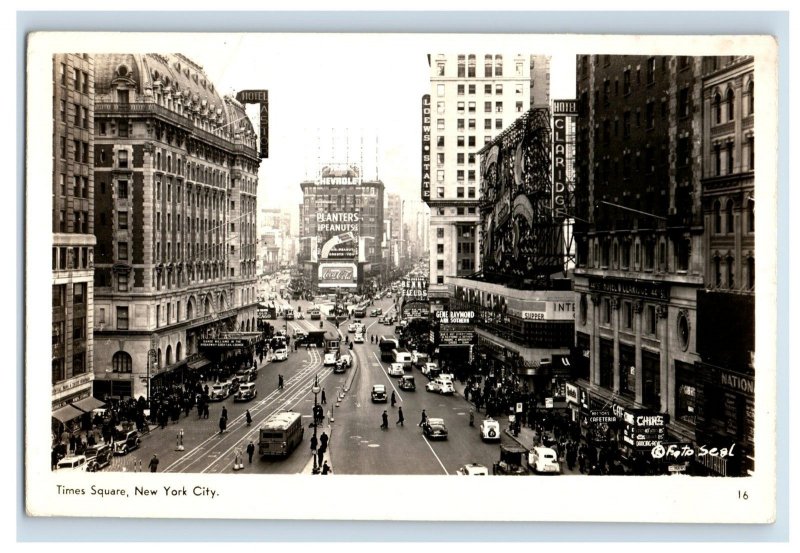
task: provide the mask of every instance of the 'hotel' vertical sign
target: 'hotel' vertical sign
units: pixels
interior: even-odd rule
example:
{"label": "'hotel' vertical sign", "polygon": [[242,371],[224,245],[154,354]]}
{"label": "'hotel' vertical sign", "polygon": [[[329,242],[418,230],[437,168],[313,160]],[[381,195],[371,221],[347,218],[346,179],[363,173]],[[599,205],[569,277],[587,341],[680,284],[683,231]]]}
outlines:
{"label": "'hotel' vertical sign", "polygon": [[269,122],[268,101],[268,90],[246,90],[238,92],[235,99],[243,104],[259,103],[259,126],[260,148],[260,158],[268,158],[269,140],[269,131],[268,126]]}
{"label": "'hotel' vertical sign", "polygon": [[568,159],[567,150],[571,136],[571,129],[577,114],[577,102],[573,100],[553,100],[553,212],[556,217],[567,217],[570,206],[567,205],[570,182],[570,171],[566,164],[572,160]]}
{"label": "'hotel' vertical sign", "polygon": [[422,171],[421,190],[421,198],[424,200],[430,200],[430,178],[431,156],[431,118],[430,97],[429,93],[422,96],[422,148],[421,167]]}

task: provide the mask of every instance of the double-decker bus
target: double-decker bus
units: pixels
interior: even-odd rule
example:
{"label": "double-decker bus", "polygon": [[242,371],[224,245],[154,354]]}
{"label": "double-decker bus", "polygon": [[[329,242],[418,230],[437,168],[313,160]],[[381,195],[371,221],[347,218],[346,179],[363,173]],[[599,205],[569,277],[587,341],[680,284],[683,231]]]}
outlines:
{"label": "double-decker bus", "polygon": [[302,441],[304,432],[301,413],[284,411],[272,415],[264,422],[259,431],[259,453],[260,457],[271,456],[278,456],[287,457]]}
{"label": "double-decker bus", "polygon": [[396,338],[389,336],[381,336],[379,343],[379,347],[381,352],[381,361],[392,362],[394,359],[394,352],[399,346],[399,342]]}

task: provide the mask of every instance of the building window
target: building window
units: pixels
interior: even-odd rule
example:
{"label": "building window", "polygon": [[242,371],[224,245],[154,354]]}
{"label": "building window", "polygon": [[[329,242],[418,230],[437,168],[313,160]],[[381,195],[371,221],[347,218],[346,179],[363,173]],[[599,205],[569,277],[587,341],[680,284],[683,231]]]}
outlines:
{"label": "building window", "polygon": [[755,217],[754,200],[751,198],[749,198],[747,203],[748,205],[748,232],[753,233],[755,229]]}
{"label": "building window", "polygon": [[734,121],[735,105],[735,95],[732,89],[729,89],[726,95],[727,113],[727,121]]}
{"label": "building window", "polygon": [[647,59],[646,68],[646,73],[647,85],[655,83],[655,76],[656,62],[655,57],[651,57]]}
{"label": "building window", "polygon": [[734,259],[732,256],[728,256],[726,260],[727,261],[726,266],[727,286],[730,290],[735,288],[734,273]]}
{"label": "building window", "polygon": [[623,73],[623,94],[626,95],[630,94],[631,90],[631,80],[630,69],[626,69]]}
{"label": "building window", "polygon": [[714,229],[714,234],[722,234],[722,224],[721,205],[719,201],[715,201],[713,207]]}
{"label": "building window", "polygon": [[468,198],[473,199],[476,197],[476,191],[474,187],[468,187]]}
{"label": "building window", "polygon": [[646,322],[645,331],[646,333],[652,336],[657,336],[657,314],[655,305],[647,305],[645,312],[645,324]]}
{"label": "building window", "polygon": [[496,102],[495,103],[495,113],[502,113],[503,111],[503,103],[500,101]]}
{"label": "building window", "polygon": [[721,104],[722,104],[721,96],[718,92],[714,96],[713,103],[714,123],[719,125],[722,121],[722,108]]}
{"label": "building window", "polygon": [[611,325],[611,303],[610,298],[602,298],[602,321],[604,325],[609,326]]}
{"label": "building window", "polygon": [[437,147],[442,148],[445,146],[445,137],[443,136],[437,136]]}
{"label": "building window", "polygon": [[464,95],[465,91],[465,87],[463,84],[459,84],[458,86],[457,84],[457,94],[460,96]]}
{"label": "building window", "polygon": [[495,76],[498,77],[502,77],[503,75],[503,63],[502,56],[500,55],[495,55]]}
{"label": "building window", "polygon": [[119,306],[116,308],[117,320],[117,330],[129,330],[129,320],[128,316],[129,314],[127,306]]}
{"label": "building window", "polygon": [[127,211],[118,211],[118,218],[117,216],[118,228],[120,230],[128,230],[128,215]]}
{"label": "building window", "polygon": [[128,261],[128,242],[118,242],[118,259],[122,261]]}
{"label": "building window", "polygon": [[501,84],[496,84],[495,87],[495,94],[497,95],[501,95],[503,92],[503,85]]}
{"label": "building window", "polygon": [[464,78],[465,76],[465,56],[461,55],[459,55],[457,59],[457,74],[459,78]]}
{"label": "building window", "polygon": [[503,124],[502,119],[498,119],[500,118],[496,119],[495,120],[495,128],[498,129],[498,130],[503,128]]}
{"label": "building window", "polygon": [[442,131],[446,130],[445,129],[445,120],[444,118],[441,118],[437,119],[437,130]]}
{"label": "building window", "polygon": [[72,362],[72,372],[73,376],[83,374],[86,372],[85,360],[86,354],[85,352],[80,352],[73,355]]}
{"label": "building window", "polygon": [[714,285],[718,288],[722,286],[721,261],[719,256],[715,256],[713,260],[714,280]]}
{"label": "building window", "polygon": [[733,143],[729,142],[726,146],[726,153],[727,169],[726,174],[731,175],[734,171],[734,156]]}
{"label": "building window", "polygon": [[123,292],[127,292],[129,284],[129,277],[127,273],[121,273],[117,275],[117,290]]}
{"label": "building window", "polygon": [[445,189],[442,185],[442,187],[437,187],[437,198],[439,199],[443,199],[445,196]]}
{"label": "building window", "polygon": [[437,76],[445,76],[445,64],[443,61],[437,63]]}
{"label": "building window", "polygon": [[436,235],[438,239],[443,239],[444,237],[444,228],[440,227],[439,226],[436,230]]}
{"label": "building window", "polygon": [[468,137],[468,146],[471,147],[475,147],[476,143],[475,141],[475,137],[474,135]]}
{"label": "building window", "polygon": [[444,170],[437,170],[437,181],[440,182],[444,182],[445,177],[445,173]]}
{"label": "building window", "polygon": [[620,393],[632,398],[635,394],[636,388],[635,346],[619,343],[619,373]]}
{"label": "building window", "polygon": [[690,108],[690,92],[688,87],[683,87],[678,93],[678,117],[685,117],[689,116]]}
{"label": "building window", "polygon": [[118,163],[118,167],[121,168],[127,168],[128,166],[128,152],[125,150],[120,150],[117,157]]}
{"label": "building window", "polygon": [[473,102],[468,102],[468,112],[471,113],[475,113],[476,111],[476,102],[472,101]]}
{"label": "building window", "polygon": [[660,398],[660,357],[658,353],[653,353],[643,350],[642,355],[643,391],[643,396],[642,401],[645,406],[651,409],[661,411]]}
{"label": "building window", "polygon": [[468,122],[468,129],[473,130],[477,129],[476,128],[476,120],[474,119],[469,119]]}
{"label": "building window", "polygon": [[476,55],[468,55],[468,73],[467,78],[474,78],[476,75]]}
{"label": "building window", "polygon": [[444,254],[444,245],[442,244],[437,244],[437,254]]}
{"label": "building window", "polygon": [[444,270],[444,261],[442,260],[437,260],[437,270]]}
{"label": "building window", "polygon": [[485,58],[485,66],[484,77],[492,77],[493,70],[492,60],[492,56],[490,55],[486,55]]}
{"label": "building window", "polygon": [[696,390],[695,375],[691,365],[675,360],[675,367],[676,388],[675,405],[676,418],[687,424],[694,425],[696,422]]}
{"label": "building window", "polygon": [[734,205],[733,200],[729,199],[726,204],[726,233],[730,234],[734,233]]}
{"label": "building window", "polygon": [[690,244],[689,239],[679,238],[675,243],[677,266],[677,271],[688,271],[689,260]]}
{"label": "building window", "polygon": [[73,287],[73,304],[78,305],[84,303],[86,294],[86,283],[76,283]]}
{"label": "building window", "polygon": [[442,275],[437,275],[437,284],[444,284],[444,276]]}
{"label": "building window", "polygon": [[75,317],[72,322],[73,334],[72,336],[73,340],[83,340],[86,336],[86,321],[85,317]]}
{"label": "building window", "polygon": [[131,356],[127,352],[120,351],[115,353],[112,359],[112,371],[116,373],[132,373],[132,360]]}
{"label": "building window", "polygon": [[468,87],[468,94],[472,95],[476,94],[476,85],[474,84],[469,84]]}
{"label": "building window", "polygon": [[748,96],[748,115],[754,114],[754,105],[755,107],[754,98],[754,82],[751,81],[748,86],[747,92]]}
{"label": "building window", "polygon": [[600,340],[599,364],[600,372],[600,380],[599,385],[607,389],[611,389],[613,385],[613,373],[614,375],[613,364],[614,359],[613,352],[613,342],[614,341],[602,338]]}
{"label": "building window", "polygon": [[464,188],[462,187],[457,187],[457,198],[464,198]]}
{"label": "building window", "polygon": [[755,285],[755,264],[754,257],[747,257],[747,268],[748,288],[754,291]]}
{"label": "building window", "polygon": [[445,93],[445,85],[443,84],[438,84],[437,87],[437,96],[440,97],[444,97]]}

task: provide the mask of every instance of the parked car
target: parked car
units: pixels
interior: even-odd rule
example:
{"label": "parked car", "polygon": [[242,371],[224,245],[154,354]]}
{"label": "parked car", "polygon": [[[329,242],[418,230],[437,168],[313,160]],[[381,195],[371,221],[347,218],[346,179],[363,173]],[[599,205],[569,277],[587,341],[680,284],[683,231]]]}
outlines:
{"label": "parked car", "polygon": [[95,472],[109,465],[110,465],[113,455],[113,451],[111,445],[107,444],[100,444],[92,446],[88,446],[84,452],[87,462],[87,466],[86,470],[90,472]]}
{"label": "parked car", "polygon": [[212,385],[211,389],[209,391],[209,401],[222,401],[226,399],[230,394],[230,385],[226,382],[220,382]]}
{"label": "parked car", "polygon": [[373,385],[371,396],[372,402],[386,402],[387,400],[386,389],[385,385],[379,384],[375,384],[377,385]]}
{"label": "parked car", "polygon": [[501,439],[500,426],[499,422],[490,417],[482,421],[480,427],[480,433],[482,441],[498,441]]}
{"label": "parked car", "polygon": [[115,441],[113,445],[115,455],[125,455],[131,451],[138,448],[140,444],[140,436],[138,431],[132,430],[125,433],[121,439]]}
{"label": "parked car", "polygon": [[392,362],[388,370],[389,376],[402,377],[404,374],[404,367],[403,363],[399,362]]}
{"label": "parked car", "polygon": [[448,432],[444,420],[441,418],[428,418],[423,426],[423,434],[429,439],[447,439]]}
{"label": "parked car", "polygon": [[476,463],[472,463],[461,466],[456,472],[457,475],[466,476],[485,476],[489,474],[488,468],[481,464]]}
{"label": "parked car", "polygon": [[559,474],[561,470],[557,455],[554,449],[546,447],[534,447],[529,454],[528,463],[535,473]]}
{"label": "parked car", "polygon": [[70,472],[87,471],[87,458],[83,455],[76,455],[63,458],[57,464],[57,471]]}
{"label": "parked car", "polygon": [[249,401],[253,399],[257,396],[257,391],[256,387],[254,383],[245,383],[240,386],[238,391],[234,396],[234,402],[238,402]]}
{"label": "parked car", "polygon": [[401,377],[399,384],[400,389],[407,391],[415,391],[416,387],[414,377],[410,375],[405,375]]}
{"label": "parked car", "polygon": [[241,369],[237,371],[236,376],[240,383],[252,382],[257,379],[258,371],[253,368],[248,368],[246,369]]}

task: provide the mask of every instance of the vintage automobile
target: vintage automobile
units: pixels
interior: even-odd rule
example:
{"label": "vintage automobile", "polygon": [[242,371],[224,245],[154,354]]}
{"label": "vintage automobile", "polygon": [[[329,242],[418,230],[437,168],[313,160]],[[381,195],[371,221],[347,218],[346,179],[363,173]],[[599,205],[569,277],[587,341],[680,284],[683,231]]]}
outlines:
{"label": "vintage automobile", "polygon": [[140,444],[140,437],[139,432],[135,430],[132,430],[125,433],[120,439],[115,441],[113,445],[114,453],[116,455],[125,455],[131,451],[138,448]]}
{"label": "vintage automobile", "polygon": [[404,374],[404,367],[402,362],[392,362],[388,369],[389,376],[398,377],[402,377]]}
{"label": "vintage automobile", "polygon": [[500,455],[500,461],[494,463],[492,471],[493,475],[511,475],[515,476],[522,475],[529,475],[530,471],[527,464],[528,455],[528,451],[525,447],[501,444]]}
{"label": "vintage automobile", "polygon": [[501,438],[500,426],[499,422],[490,417],[483,420],[480,426],[480,433],[482,441],[499,441]]}
{"label": "vintage automobile", "polygon": [[225,382],[220,382],[213,384],[209,392],[209,401],[222,401],[228,398],[230,394],[230,387],[229,383]]}
{"label": "vintage automobile", "polygon": [[376,309],[372,309],[369,314],[370,317],[376,317],[380,316],[381,313],[380,310]]}
{"label": "vintage automobile", "polygon": [[534,447],[530,452],[528,458],[529,465],[535,473],[560,474],[561,469],[555,449],[547,447]]}
{"label": "vintage automobile", "polygon": [[90,472],[95,472],[109,465],[110,465],[113,455],[113,451],[111,445],[107,444],[99,444],[92,446],[88,446],[84,452],[87,462],[86,470]]}
{"label": "vintage automobile", "polygon": [[364,343],[364,335],[360,333],[354,336],[354,343]]}
{"label": "vintage automobile", "polygon": [[234,402],[240,402],[249,401],[253,399],[257,396],[257,390],[255,384],[251,383],[245,383],[240,386],[238,391],[234,396]]}
{"label": "vintage automobile", "polygon": [[444,395],[451,395],[455,393],[455,391],[452,382],[436,378],[426,384],[426,391],[431,392],[435,392]]}
{"label": "vintage automobile", "polygon": [[83,455],[76,455],[63,458],[57,464],[57,471],[62,472],[69,472],[73,471],[78,472],[87,470],[87,458]]}
{"label": "vintage automobile", "polygon": [[428,418],[423,425],[423,434],[429,439],[447,439],[448,432],[443,418]]}
{"label": "vintage automobile", "polygon": [[400,379],[399,386],[401,390],[408,391],[415,391],[416,387],[414,377],[410,375],[403,375]]}
{"label": "vintage automobile", "polygon": [[356,324],[354,323],[350,323],[347,328],[347,332],[350,333],[355,333],[356,331]]}
{"label": "vintage automobile", "polygon": [[241,369],[236,372],[236,376],[240,383],[252,382],[256,380],[258,375],[258,371],[253,368],[249,368],[245,369]]}
{"label": "vintage automobile", "polygon": [[467,476],[481,476],[490,475],[487,467],[481,464],[475,463],[463,465],[456,471],[456,475]]}
{"label": "vintage automobile", "polygon": [[275,350],[273,360],[276,361],[286,361],[288,358],[288,350],[285,348],[282,348]]}
{"label": "vintage automobile", "polygon": [[372,387],[371,398],[372,402],[387,402],[386,386],[381,384],[377,384]]}

